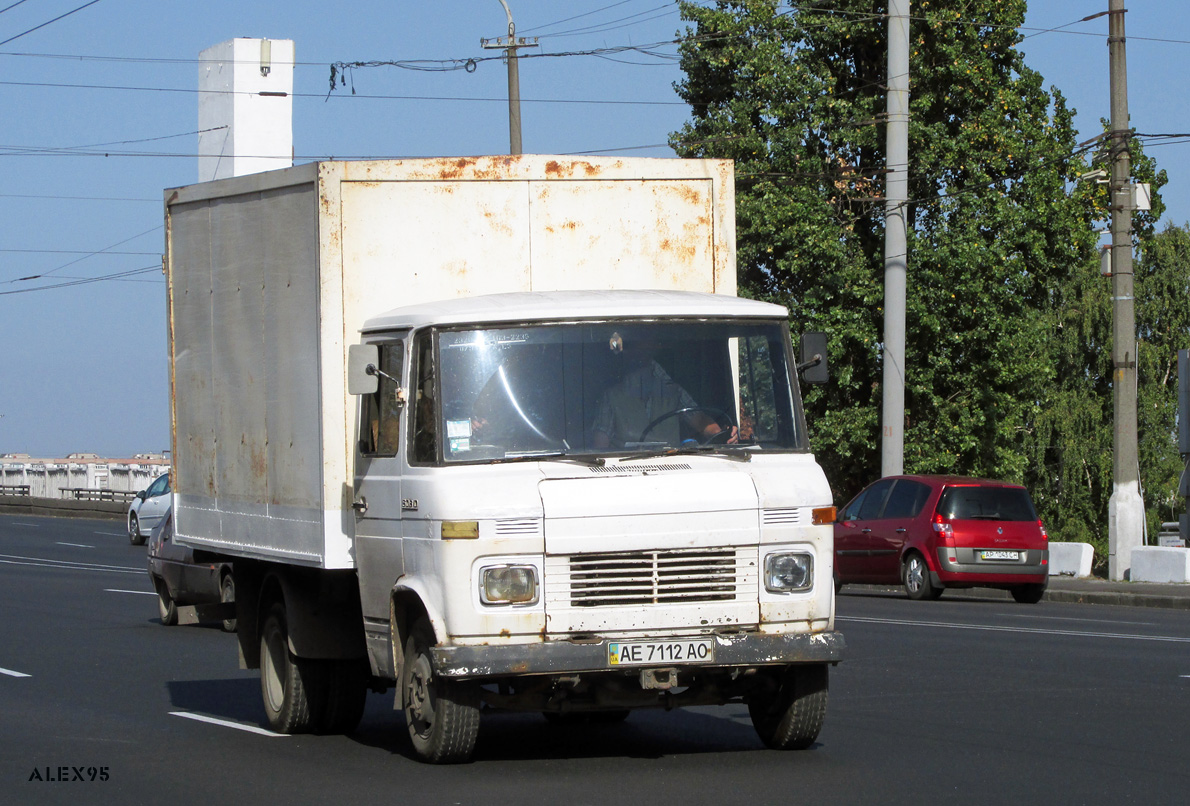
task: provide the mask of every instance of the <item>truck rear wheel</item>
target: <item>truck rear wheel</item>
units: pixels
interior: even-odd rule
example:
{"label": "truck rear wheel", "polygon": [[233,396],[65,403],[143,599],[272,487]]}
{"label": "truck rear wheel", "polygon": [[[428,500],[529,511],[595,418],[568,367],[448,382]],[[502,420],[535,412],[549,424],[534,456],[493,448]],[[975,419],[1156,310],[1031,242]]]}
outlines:
{"label": "truck rear wheel", "polygon": [[432,763],[455,763],[468,761],[473,753],[478,733],[480,717],[478,686],[472,682],[436,678],[429,649],[434,645],[434,634],[428,622],[422,619],[414,624],[406,642],[401,687],[405,718],[414,749],[422,760]]}
{"label": "truck rear wheel", "polygon": [[815,742],[825,719],[828,688],[828,672],[826,664],[785,667],[772,677],[771,685],[751,695],[748,699],[749,714],[759,736],[768,747],[781,750],[797,750],[809,748]]}
{"label": "truck rear wheel", "polygon": [[363,715],[366,704],[369,668],[365,660],[333,660],[327,661],[325,690],[321,693],[324,701],[316,731],[331,734],[350,733],[357,727]]}
{"label": "truck rear wheel", "polygon": [[260,663],[262,697],[269,725],[277,732],[287,734],[309,732],[315,728],[309,693],[311,689],[318,690],[316,663],[295,657],[290,653],[285,608],[280,604],[274,604],[265,617],[261,631]]}

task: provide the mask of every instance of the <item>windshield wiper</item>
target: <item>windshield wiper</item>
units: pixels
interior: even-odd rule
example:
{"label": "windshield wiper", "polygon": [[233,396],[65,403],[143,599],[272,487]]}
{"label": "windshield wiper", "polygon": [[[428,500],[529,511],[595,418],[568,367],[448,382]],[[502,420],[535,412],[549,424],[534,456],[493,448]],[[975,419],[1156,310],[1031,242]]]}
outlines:
{"label": "windshield wiper", "polygon": [[688,455],[714,455],[745,462],[750,461],[752,452],[744,449],[753,446],[707,445],[684,447],[672,447],[631,454],[625,458],[629,460]]}
{"label": "windshield wiper", "polygon": [[547,450],[543,451],[537,451],[514,453],[508,453],[501,459],[494,459],[493,462],[514,462],[533,461],[545,459],[554,459],[564,461],[570,461],[593,466],[602,466],[606,463],[604,457],[587,454],[568,453],[561,450]]}

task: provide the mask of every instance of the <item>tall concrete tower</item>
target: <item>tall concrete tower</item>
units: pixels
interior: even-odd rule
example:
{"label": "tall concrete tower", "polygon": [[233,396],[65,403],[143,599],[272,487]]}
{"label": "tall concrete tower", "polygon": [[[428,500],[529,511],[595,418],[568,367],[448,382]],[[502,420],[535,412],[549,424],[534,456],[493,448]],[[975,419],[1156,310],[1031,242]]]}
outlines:
{"label": "tall concrete tower", "polygon": [[236,38],[208,48],[200,54],[199,77],[199,182],[292,166],[293,162],[292,109],[294,41],[245,38]]}

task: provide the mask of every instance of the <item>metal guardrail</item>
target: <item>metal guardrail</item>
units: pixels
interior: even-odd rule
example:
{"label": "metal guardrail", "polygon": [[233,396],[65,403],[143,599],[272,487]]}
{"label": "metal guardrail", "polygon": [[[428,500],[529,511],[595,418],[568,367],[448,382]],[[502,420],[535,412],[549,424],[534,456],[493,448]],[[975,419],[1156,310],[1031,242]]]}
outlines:
{"label": "metal guardrail", "polygon": [[0,495],[7,496],[24,496],[26,497],[30,495],[30,485],[0,485]]}
{"label": "metal guardrail", "polygon": [[86,501],[107,501],[128,502],[135,498],[137,494],[135,491],[120,491],[107,489],[85,488],[61,488],[63,497]]}

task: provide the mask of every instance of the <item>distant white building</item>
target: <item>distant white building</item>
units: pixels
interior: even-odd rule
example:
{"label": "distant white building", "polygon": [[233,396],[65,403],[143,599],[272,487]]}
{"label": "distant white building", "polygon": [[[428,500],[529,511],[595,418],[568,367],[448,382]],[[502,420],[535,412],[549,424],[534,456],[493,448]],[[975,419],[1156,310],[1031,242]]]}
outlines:
{"label": "distant white building", "polygon": [[91,453],[73,453],[64,458],[34,458],[26,454],[0,454],[0,488],[28,487],[30,496],[41,498],[74,498],[76,490],[108,491],[133,493],[145,489],[156,478],[170,469],[169,460],[162,454],[138,454],[130,458],[103,458]]}
{"label": "distant white building", "polygon": [[200,182],[288,167],[293,165],[292,105],[295,48],[293,40],[238,38],[212,46],[200,53],[198,175]]}

